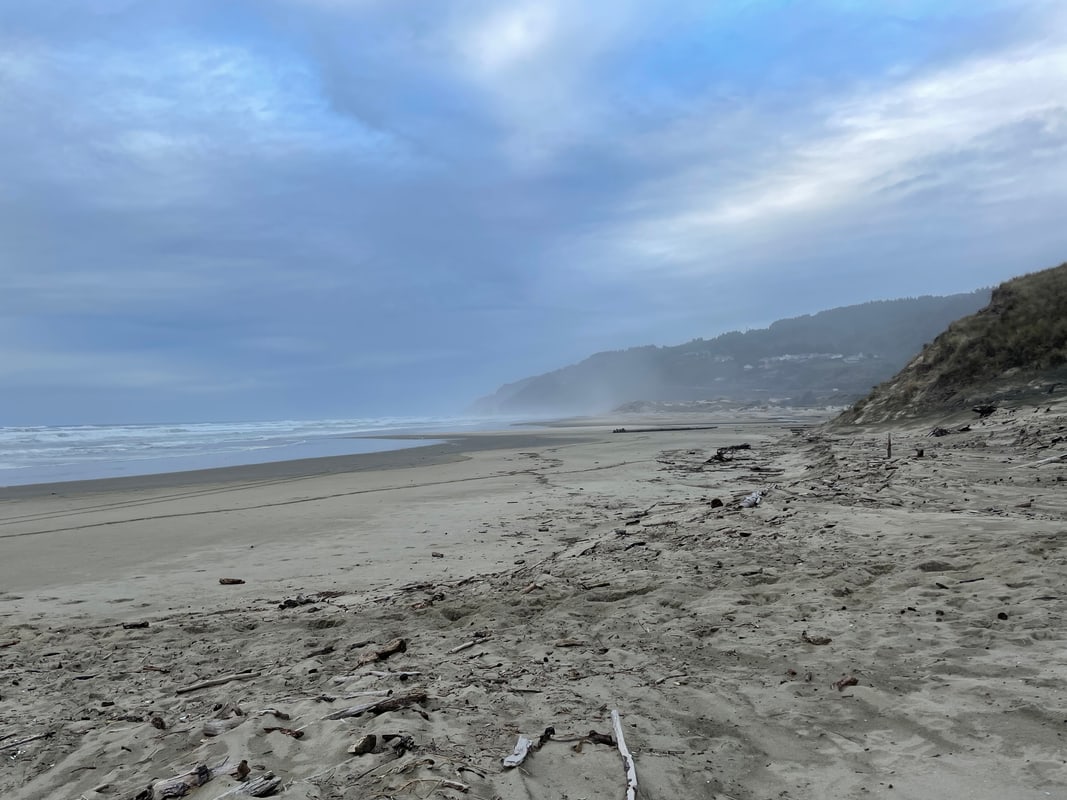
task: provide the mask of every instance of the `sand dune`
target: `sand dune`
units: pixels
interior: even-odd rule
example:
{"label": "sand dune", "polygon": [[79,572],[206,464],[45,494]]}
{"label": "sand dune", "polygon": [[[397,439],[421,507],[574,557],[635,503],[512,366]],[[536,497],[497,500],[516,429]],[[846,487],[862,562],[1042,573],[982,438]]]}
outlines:
{"label": "sand dune", "polygon": [[[0,518],[0,792],[10,798],[135,798],[157,780],[226,761],[231,765],[187,796],[212,800],[245,786],[226,772],[246,759],[253,779],[273,772],[285,798],[584,798],[625,796],[624,764],[616,747],[581,736],[611,733],[610,711],[618,710],[639,778],[639,798],[1044,798],[1061,796],[1066,785],[1067,665],[1065,661],[1067,460],[1025,466],[1066,451],[1067,408],[998,411],[966,432],[930,439],[931,426],[835,430],[770,422],[697,431],[611,434],[609,428],[576,428],[456,460],[370,471],[80,492],[6,499]],[[412,692],[426,699],[394,710],[326,720],[346,708]],[[520,734],[536,739],[550,726],[555,734],[514,770],[501,767]],[[374,752],[353,756],[347,750],[367,733],[378,737]],[[243,678],[182,694],[177,690],[234,673]],[[740,499],[760,488],[767,492],[758,508],[741,509]],[[372,656],[399,637],[407,647],[376,662]],[[714,459],[718,448],[744,442],[753,447]],[[220,586],[219,577],[241,577],[244,585]]]}

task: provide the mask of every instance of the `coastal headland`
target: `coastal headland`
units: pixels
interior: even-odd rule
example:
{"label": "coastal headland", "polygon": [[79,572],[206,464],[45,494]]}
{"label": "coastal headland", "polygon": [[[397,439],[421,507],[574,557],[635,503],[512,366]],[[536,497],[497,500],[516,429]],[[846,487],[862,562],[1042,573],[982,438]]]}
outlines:
{"label": "coastal headland", "polygon": [[[0,500],[0,790],[10,798],[153,798],[183,779],[187,797],[213,800],[265,785],[282,798],[623,797],[628,783],[618,733],[632,754],[640,798],[1047,798],[1067,785],[1062,736],[1067,735],[1065,491],[1067,406],[1046,404],[880,426],[827,427],[816,416],[593,420],[544,432],[467,435],[426,447],[349,457],[4,490]],[[533,743],[521,766],[503,767],[522,735]],[[233,776],[245,761],[249,782]]]}

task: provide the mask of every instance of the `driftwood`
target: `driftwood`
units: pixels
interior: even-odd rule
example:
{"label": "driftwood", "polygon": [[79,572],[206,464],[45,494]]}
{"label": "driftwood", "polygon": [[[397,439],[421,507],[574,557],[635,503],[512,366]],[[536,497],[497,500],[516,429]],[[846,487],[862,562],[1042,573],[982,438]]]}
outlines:
{"label": "driftwood", "polygon": [[223,577],[219,579],[219,585],[240,585],[245,583],[244,579],[229,577]]}
{"label": "driftwood", "polygon": [[584,740],[597,744],[602,744],[615,747],[616,743],[612,736],[608,734],[603,734],[591,729],[583,739]]}
{"label": "driftwood", "polygon": [[378,697],[385,697],[390,696],[394,691],[390,689],[385,689],[381,690],[370,690],[358,691],[339,698],[345,700],[355,699],[358,697],[369,697],[373,696]]}
{"label": "driftwood", "polygon": [[1062,454],[1050,457],[1019,466],[1022,467],[1034,467],[1054,462],[1067,460],[1067,453]]}
{"label": "driftwood", "polygon": [[175,693],[180,695],[195,691],[222,685],[233,681],[242,680],[247,680],[257,677],[262,673],[258,672],[251,672],[235,673],[217,678],[208,680],[188,686],[176,689]]}
{"label": "driftwood", "polygon": [[231,730],[241,725],[246,721],[246,717],[234,717],[227,719],[218,719],[208,720],[203,723],[202,732],[204,736],[213,737],[218,736]]}
{"label": "driftwood", "polygon": [[726,454],[743,450],[747,450],[751,449],[751,445],[747,443],[732,445],[718,448],[715,455],[705,461],[705,465],[714,462],[728,462],[732,460]]}
{"label": "driftwood", "polygon": [[401,637],[393,640],[380,649],[363,655],[357,662],[360,666],[385,660],[390,656],[399,652],[405,652],[407,648],[407,641]]}
{"label": "driftwood", "polygon": [[354,706],[329,714],[322,719],[327,720],[336,720],[360,715],[366,712],[377,714],[401,709],[411,705],[424,703],[427,699],[427,693],[422,690],[414,690],[379,700]]}
{"label": "driftwood", "polygon": [[278,608],[283,610],[311,604],[318,602],[313,598],[301,594],[294,598],[285,598],[279,603]]}
{"label": "driftwood", "polygon": [[638,433],[661,432],[683,432],[715,429],[719,426],[713,425],[704,425],[702,426],[683,426],[661,427],[639,428],[619,428],[613,429],[613,433]]}
{"label": "driftwood", "polygon": [[225,772],[228,762],[224,762],[214,767],[209,767],[205,764],[199,764],[190,771],[175,777],[158,781],[152,784],[150,793],[146,796],[152,800],[169,800],[186,796],[194,789],[204,785]]}
{"label": "driftwood", "polygon": [[741,502],[741,507],[746,508],[753,508],[759,506],[766,492],[763,490],[758,490],[746,496]]}
{"label": "driftwood", "polygon": [[516,744],[511,754],[502,759],[502,764],[504,768],[511,768],[521,765],[526,758],[534,742],[526,736],[520,735]]}
{"label": "driftwood", "polygon": [[627,781],[627,789],[626,796],[627,800],[635,800],[638,781],[634,761],[630,752],[625,743],[620,716],[618,710],[612,710],[611,717],[617,747],[622,757],[626,771]]}
{"label": "driftwood", "polygon": [[402,681],[407,679],[407,678],[421,675],[422,673],[418,671],[383,671],[371,670],[368,674],[379,677],[396,677]]}
{"label": "driftwood", "polygon": [[128,630],[133,629],[142,629],[151,627],[149,621],[139,621],[137,622],[131,622],[123,623],[122,626],[123,628]]}
{"label": "driftwood", "polygon": [[301,729],[293,729],[285,727],[269,726],[265,726],[263,729],[264,733],[271,734],[269,733],[277,732],[282,733],[296,739],[301,739],[305,735],[305,731]]}
{"label": "driftwood", "polygon": [[[506,769],[515,767],[521,764],[531,752],[540,749],[556,735],[555,727],[548,726],[538,738],[536,742],[524,735],[520,735],[513,751],[510,755],[502,759],[502,764]],[[556,741],[582,741],[586,737],[564,737]]]}
{"label": "driftwood", "polygon": [[13,749],[25,744],[42,739],[49,738],[55,734],[55,731],[50,731],[45,733],[24,738],[8,744],[0,745],[0,751]]}
{"label": "driftwood", "polygon": [[442,778],[416,778],[408,781],[394,791],[403,791],[415,784],[422,783],[433,783],[437,785],[431,791],[437,788],[446,788],[465,793],[469,793],[471,786],[458,781]]}
{"label": "driftwood", "polygon": [[269,772],[262,776],[252,779],[217,796],[214,800],[218,800],[237,795],[248,795],[254,797],[265,797],[274,794],[282,784],[282,779]]}

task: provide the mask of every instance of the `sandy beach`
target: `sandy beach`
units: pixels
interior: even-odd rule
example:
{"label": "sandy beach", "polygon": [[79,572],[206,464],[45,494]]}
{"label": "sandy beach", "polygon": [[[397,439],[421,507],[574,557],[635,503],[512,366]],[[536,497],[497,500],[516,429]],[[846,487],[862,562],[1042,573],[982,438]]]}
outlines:
{"label": "sandy beach", "polygon": [[[814,417],[711,420],[704,430],[636,432],[675,419],[598,420],[545,432],[469,435],[427,448],[253,467],[5,490],[0,498],[0,793],[11,798],[163,798],[183,774],[190,798],[213,800],[266,786],[284,798],[624,798],[627,778],[610,714],[615,710],[638,777],[638,798],[1020,798],[1062,797],[1067,780],[1066,550],[1067,462],[1044,460],[1067,451],[1067,408],[1061,403],[975,419],[973,414],[882,428],[831,428]],[[514,769],[501,765],[522,735],[541,743]],[[934,424],[971,431],[930,438]],[[741,507],[746,495],[764,492],[758,507]],[[248,782],[230,774],[247,761]]]}

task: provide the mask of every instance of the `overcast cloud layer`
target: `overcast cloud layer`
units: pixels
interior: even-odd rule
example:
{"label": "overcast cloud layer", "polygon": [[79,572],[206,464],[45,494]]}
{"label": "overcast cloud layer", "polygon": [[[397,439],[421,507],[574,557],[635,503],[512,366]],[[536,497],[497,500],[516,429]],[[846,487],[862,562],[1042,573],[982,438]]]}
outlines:
{"label": "overcast cloud layer", "polygon": [[294,0],[47,0],[0,0],[0,424],[352,416],[453,410],[504,382],[563,365],[601,349],[680,341],[868,299],[969,290],[1067,260],[1067,5],[1057,0],[817,2]]}

